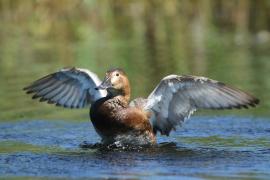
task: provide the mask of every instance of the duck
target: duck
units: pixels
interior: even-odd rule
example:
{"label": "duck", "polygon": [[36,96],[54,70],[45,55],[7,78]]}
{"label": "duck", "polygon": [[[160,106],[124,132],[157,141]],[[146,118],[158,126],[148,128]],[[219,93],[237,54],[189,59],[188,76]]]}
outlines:
{"label": "duck", "polygon": [[260,102],[258,98],[246,92],[223,83],[206,77],[187,75],[169,75],[163,78],[147,98],[137,98],[131,101],[131,89],[129,80],[125,71],[120,68],[111,69],[107,71],[102,82],[96,74],[86,69],[78,68],[72,68],[63,68],[55,72],[45,76],[35,81],[28,86],[24,88],[27,94],[33,94],[32,98],[40,101],[45,102],[66,108],[83,108],[90,107],[90,119],[96,132],[101,138],[101,142],[104,144],[118,143],[127,144],[152,145],[157,143],[156,137],[158,133],[169,136],[170,132],[183,124],[196,110],[203,109],[236,109],[254,107]]}

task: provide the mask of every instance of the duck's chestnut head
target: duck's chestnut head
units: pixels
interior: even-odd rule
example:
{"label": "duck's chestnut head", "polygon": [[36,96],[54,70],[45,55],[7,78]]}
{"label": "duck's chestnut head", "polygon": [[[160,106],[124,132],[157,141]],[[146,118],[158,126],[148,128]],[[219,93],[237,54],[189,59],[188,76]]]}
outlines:
{"label": "duck's chestnut head", "polygon": [[129,81],[127,77],[125,72],[121,69],[117,68],[115,69],[107,70],[106,75],[102,83],[97,87],[96,86],[97,91],[99,89],[106,89],[111,96],[116,96],[121,95],[129,99],[126,100],[129,100],[130,96],[130,86]]}

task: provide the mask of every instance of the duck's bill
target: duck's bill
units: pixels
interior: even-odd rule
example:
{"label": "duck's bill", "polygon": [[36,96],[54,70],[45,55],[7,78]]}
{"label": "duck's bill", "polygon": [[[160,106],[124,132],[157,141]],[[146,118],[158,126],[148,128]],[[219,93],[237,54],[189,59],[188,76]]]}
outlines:
{"label": "duck's bill", "polygon": [[112,87],[112,85],[109,78],[107,79],[105,79],[100,85],[95,88],[97,90],[104,90]]}

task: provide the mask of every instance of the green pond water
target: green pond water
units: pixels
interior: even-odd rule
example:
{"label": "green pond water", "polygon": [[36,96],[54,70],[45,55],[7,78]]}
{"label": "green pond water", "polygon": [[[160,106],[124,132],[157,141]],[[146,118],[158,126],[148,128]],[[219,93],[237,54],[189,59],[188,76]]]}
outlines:
{"label": "green pond water", "polygon": [[[0,1],[0,175],[0,179],[64,179],[69,178],[88,179],[102,179],[106,178],[125,179],[250,179],[269,179],[270,175],[270,36],[267,24],[269,20],[269,6],[267,1],[241,1],[242,3],[223,2],[219,4],[213,1],[96,1],[29,1]],[[103,78],[106,70],[113,67],[122,67],[128,75],[132,85],[132,99],[139,96],[147,97],[163,77],[169,74],[190,74],[210,77],[247,91],[258,97],[262,101],[257,108],[245,110],[217,111],[200,111],[169,137],[159,136],[157,147],[131,150],[121,149],[105,149],[94,145],[100,141],[89,120],[89,109],[73,110],[56,107],[32,100],[30,96],[23,93],[22,88],[38,78],[68,66],[87,68]],[[80,148],[81,143],[93,144],[92,148]]]}

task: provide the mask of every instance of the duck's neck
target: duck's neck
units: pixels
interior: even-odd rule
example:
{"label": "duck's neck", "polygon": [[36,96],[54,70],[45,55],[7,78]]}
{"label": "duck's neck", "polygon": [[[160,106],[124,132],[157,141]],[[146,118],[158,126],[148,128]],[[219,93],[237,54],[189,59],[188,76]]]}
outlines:
{"label": "duck's neck", "polygon": [[129,101],[127,101],[125,97],[120,95],[119,96],[115,96],[113,99],[119,104],[123,107],[128,107],[129,103]]}
{"label": "duck's neck", "polygon": [[129,84],[126,85],[126,86],[122,91],[121,95],[128,104],[130,100],[130,96],[131,92]]}
{"label": "duck's neck", "polygon": [[128,78],[127,77],[122,79],[123,81],[123,86],[119,92],[120,98],[128,104],[129,104],[131,92],[130,85]]}
{"label": "duck's neck", "polygon": [[129,84],[126,84],[126,85],[123,89],[119,90],[115,91],[117,90],[112,90],[108,91],[108,96],[111,98],[115,98],[128,105],[130,100],[130,96],[131,92]]}

